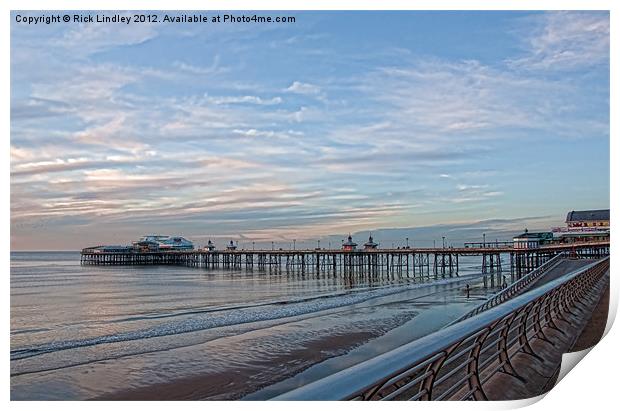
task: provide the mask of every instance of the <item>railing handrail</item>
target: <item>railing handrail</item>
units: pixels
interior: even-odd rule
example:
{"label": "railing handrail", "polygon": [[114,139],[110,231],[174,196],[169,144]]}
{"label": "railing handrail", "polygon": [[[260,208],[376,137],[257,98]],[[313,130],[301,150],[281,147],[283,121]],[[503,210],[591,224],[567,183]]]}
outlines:
{"label": "railing handrail", "polygon": [[504,289],[491,296],[485,301],[468,312],[450,323],[446,326],[444,328],[464,320],[480,313],[502,303],[522,291],[534,281],[546,273],[549,269],[553,268],[560,259],[568,256],[568,252],[561,252],[527,274]]}
{"label": "railing handrail", "polygon": [[479,314],[416,340],[390,351],[319,380],[272,398],[272,400],[341,400],[353,398],[391,377],[402,373],[444,352],[449,348],[475,335],[485,328],[550,292],[609,259],[607,256],[550,282],[529,291]]}

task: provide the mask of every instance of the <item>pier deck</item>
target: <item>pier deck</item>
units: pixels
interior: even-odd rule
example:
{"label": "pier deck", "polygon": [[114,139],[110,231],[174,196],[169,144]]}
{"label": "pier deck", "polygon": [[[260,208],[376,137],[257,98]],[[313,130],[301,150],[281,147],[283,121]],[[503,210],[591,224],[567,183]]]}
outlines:
{"label": "pier deck", "polygon": [[599,258],[609,254],[609,242],[590,242],[586,243],[554,245],[531,249],[516,249],[508,247],[412,248],[357,250],[352,251],[327,249],[299,250],[210,250],[139,252],[135,251],[109,252],[91,248],[83,249],[81,253],[81,265],[181,265],[191,267],[210,269],[242,269],[274,272],[291,271],[326,273],[372,274],[377,273],[394,273],[426,279],[435,279],[459,276],[460,258],[467,256],[480,256],[480,266],[482,274],[487,274],[491,282],[491,286],[501,286],[506,279],[504,275],[510,274],[510,282],[514,281],[556,255],[563,252],[584,258]]}

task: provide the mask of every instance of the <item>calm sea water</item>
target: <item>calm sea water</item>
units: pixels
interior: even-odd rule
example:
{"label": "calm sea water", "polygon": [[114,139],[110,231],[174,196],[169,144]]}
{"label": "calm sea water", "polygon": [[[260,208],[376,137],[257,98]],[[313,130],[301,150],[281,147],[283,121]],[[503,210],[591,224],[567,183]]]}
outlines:
{"label": "calm sea water", "polygon": [[[16,253],[11,253],[11,398],[15,400],[64,399],[89,399],[210,375],[243,375],[244,383],[221,387],[216,394],[205,394],[204,398],[239,398],[251,393],[257,398],[265,398],[376,355],[437,329],[477,304],[492,291],[479,288],[479,280],[470,277],[466,281],[475,288],[469,299],[463,294],[464,280],[434,284],[420,284],[410,278],[386,277],[358,280],[336,276],[267,273],[163,266],[121,267],[79,266],[79,253]],[[474,260],[468,273],[477,273]]]}

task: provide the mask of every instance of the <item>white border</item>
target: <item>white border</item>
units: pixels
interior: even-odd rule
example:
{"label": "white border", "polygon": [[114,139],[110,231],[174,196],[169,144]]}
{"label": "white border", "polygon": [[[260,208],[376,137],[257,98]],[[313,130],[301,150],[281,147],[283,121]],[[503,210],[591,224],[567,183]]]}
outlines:
{"label": "white border", "polygon": [[[613,72],[618,70],[618,53],[613,51],[617,43],[619,2],[596,0],[592,1],[510,0],[475,0],[471,1],[457,0],[418,1],[390,0],[375,1],[371,0],[321,0],[292,2],[283,0],[263,0],[259,2],[246,0],[215,0],[207,2],[191,0],[157,1],[136,0],[131,2],[116,0],[107,1],[99,0],[78,3],[74,0],[21,0],[3,0],[0,6],[4,10],[1,43],[3,89],[5,94],[1,100],[4,135],[10,136],[10,75],[9,71],[10,45],[10,10],[67,9],[132,10],[182,10],[377,10],[544,10],[611,10],[611,113],[618,113],[618,94],[616,77]],[[565,410],[610,409],[617,403],[616,395],[620,369],[618,364],[620,340],[616,326],[609,333],[567,377],[542,400],[531,407],[535,410],[552,408]],[[161,402],[136,403],[74,402],[11,402],[10,406],[16,409],[33,409],[44,408],[54,410],[93,408],[98,409],[116,408],[129,409],[141,408],[158,409],[173,407],[196,409],[216,405],[193,402],[180,403]],[[9,361],[10,305],[10,278],[9,274],[10,258],[10,237],[5,234],[0,243],[5,256],[4,285],[5,308],[2,313],[5,326],[5,337],[2,341],[4,355],[3,392],[5,401],[9,402],[10,394]],[[538,399],[509,403],[431,403],[415,404],[416,408],[453,409],[506,409],[528,405]],[[4,216],[0,224],[3,233],[10,233],[10,141],[7,136],[4,144],[7,156],[1,186],[3,212]],[[610,137],[611,173],[611,201],[612,221],[620,221],[620,215],[617,211],[618,193],[617,178],[619,167],[613,160],[618,158],[618,142]],[[408,409],[414,405],[402,403],[393,404],[327,403],[295,403],[293,407],[310,410],[316,407],[362,408],[375,409],[384,407]],[[217,403],[217,407],[226,409],[251,408],[289,410],[290,403],[230,403]],[[618,282],[612,274],[610,317],[615,317],[618,303]],[[611,136],[617,137],[617,121],[611,116]],[[617,272],[612,254],[612,273]]]}

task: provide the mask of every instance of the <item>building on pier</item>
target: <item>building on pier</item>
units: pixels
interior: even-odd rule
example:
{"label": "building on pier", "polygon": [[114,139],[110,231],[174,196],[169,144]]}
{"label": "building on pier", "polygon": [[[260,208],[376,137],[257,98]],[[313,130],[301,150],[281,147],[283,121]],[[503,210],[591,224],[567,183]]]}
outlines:
{"label": "building on pier", "polygon": [[597,241],[609,241],[610,237],[610,209],[594,210],[572,211],[567,214],[565,227],[554,227],[553,230],[557,243],[573,243]]}
{"label": "building on pier", "polygon": [[208,242],[204,249],[210,252],[212,252],[216,250],[216,247],[211,240],[208,240]]}
{"label": "building on pier", "polygon": [[349,235],[346,242],[343,242],[342,247],[343,250],[346,251],[353,251],[356,249],[357,245],[357,243],[353,242],[351,235],[349,233]]}
{"label": "building on pier", "polygon": [[372,235],[371,233],[368,240],[364,245],[364,249],[367,250],[373,250],[378,248],[379,244],[374,242],[373,239]]}
{"label": "building on pier", "polygon": [[133,251],[142,252],[159,252],[160,250],[160,245],[158,242],[149,240],[139,240],[141,241],[136,241],[132,242],[132,245]]}
{"label": "building on pier", "polygon": [[237,249],[237,244],[236,246],[234,242],[233,241],[232,239],[229,244],[228,244],[226,248],[228,249],[226,250],[233,251]]}
{"label": "building on pier", "polygon": [[565,244],[588,242],[605,241],[610,241],[610,231],[608,230],[605,231],[601,230],[584,230],[582,231],[572,231],[561,233],[558,237],[558,242]]}
{"label": "building on pier", "polygon": [[132,246],[110,245],[104,245],[102,246],[90,247],[86,249],[96,253],[125,253],[130,252],[134,249],[133,248]]}
{"label": "building on pier", "polygon": [[604,209],[602,210],[595,210],[573,211],[568,213],[565,221],[569,230],[572,228],[593,227],[601,228],[603,227],[610,228],[610,209]]}
{"label": "building on pier", "polygon": [[529,232],[526,228],[524,233],[517,236],[513,238],[513,247],[516,249],[533,249],[540,248],[542,245],[549,244],[553,241],[553,232]]}
{"label": "building on pier", "polygon": [[180,236],[158,235],[145,235],[137,241],[131,244],[135,244],[141,242],[154,242],[158,244],[160,250],[173,250],[177,251],[182,250],[193,250],[194,248],[193,243],[185,238]]}

